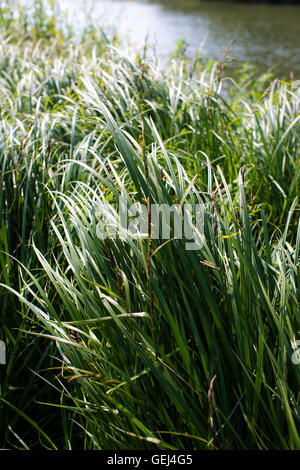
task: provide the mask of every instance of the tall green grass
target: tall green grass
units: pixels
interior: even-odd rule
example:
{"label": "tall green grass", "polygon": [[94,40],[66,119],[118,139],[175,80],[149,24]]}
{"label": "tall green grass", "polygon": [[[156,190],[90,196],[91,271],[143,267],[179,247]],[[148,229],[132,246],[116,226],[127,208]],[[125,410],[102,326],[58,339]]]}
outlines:
{"label": "tall green grass", "polygon": [[[300,365],[291,361],[300,333],[299,298],[299,259],[300,237],[299,210],[299,92],[293,83],[282,83],[266,77],[249,78],[247,72],[237,80],[220,77],[225,64],[205,64],[199,57],[191,64],[183,58],[172,60],[167,68],[159,68],[146,45],[140,54],[126,49],[98,29],[88,26],[79,40],[71,28],[59,30],[60,17],[44,16],[45,4],[38,1],[32,23],[27,21],[23,11],[14,19],[11,1],[1,13],[0,86],[1,126],[0,189],[1,217],[0,235],[1,297],[2,302],[1,337],[7,344],[8,365],[1,367],[1,447],[71,449],[299,449],[299,397]],[[204,244],[196,251],[186,251],[186,239],[154,240],[116,237],[100,240],[97,229],[104,203],[111,216],[111,225],[119,225],[119,198],[126,195],[129,202],[142,204],[149,215],[149,203],[192,205],[195,219],[197,204],[204,204]]]}

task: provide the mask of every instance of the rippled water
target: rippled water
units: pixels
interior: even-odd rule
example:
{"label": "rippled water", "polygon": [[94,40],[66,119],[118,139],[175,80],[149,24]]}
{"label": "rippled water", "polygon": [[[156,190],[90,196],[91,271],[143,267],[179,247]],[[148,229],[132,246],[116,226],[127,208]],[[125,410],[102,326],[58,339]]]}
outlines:
{"label": "rippled water", "polygon": [[176,48],[176,42],[184,37],[188,44],[187,54],[192,55],[203,42],[202,54],[214,59],[220,58],[224,49],[233,38],[235,41],[231,54],[237,61],[248,61],[264,70],[276,66],[276,74],[282,78],[287,77],[292,70],[295,74],[296,78],[300,78],[300,6],[286,6],[245,3],[236,3],[232,1],[196,0],[94,0],[93,4],[98,13],[117,27],[118,32],[129,37],[131,41],[139,45],[143,43],[147,34],[150,42],[155,43],[158,54],[163,57],[167,56]]}

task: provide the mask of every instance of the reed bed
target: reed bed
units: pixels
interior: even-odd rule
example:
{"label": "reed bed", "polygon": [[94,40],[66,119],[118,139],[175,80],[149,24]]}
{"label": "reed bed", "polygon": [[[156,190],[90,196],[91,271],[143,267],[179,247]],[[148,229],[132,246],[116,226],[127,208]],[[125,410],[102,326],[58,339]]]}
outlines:
{"label": "reed bed", "polygon": [[[71,27],[63,31],[57,4],[42,2],[36,2],[32,22],[21,9],[16,17],[14,2],[10,1],[1,10],[0,75],[0,203],[1,207],[0,254],[1,338],[7,346],[7,365],[1,365],[0,430],[1,447],[29,449],[186,449],[192,450],[267,449],[299,449],[300,377],[299,253],[300,247],[299,196],[299,92],[293,80],[285,84],[270,76],[258,77],[248,69],[226,79],[226,61],[214,63],[175,57],[162,69],[146,45],[143,51],[128,50],[110,35],[88,24],[79,39]],[[198,250],[186,250],[187,239],[177,239],[170,225],[170,238],[99,237],[98,225],[106,218],[106,228],[120,227],[119,203],[124,196],[130,204],[139,204],[146,212],[148,236],[151,228],[151,204],[175,205],[179,213],[187,202],[191,205],[190,225],[197,217],[197,203],[204,207],[202,242]]]}

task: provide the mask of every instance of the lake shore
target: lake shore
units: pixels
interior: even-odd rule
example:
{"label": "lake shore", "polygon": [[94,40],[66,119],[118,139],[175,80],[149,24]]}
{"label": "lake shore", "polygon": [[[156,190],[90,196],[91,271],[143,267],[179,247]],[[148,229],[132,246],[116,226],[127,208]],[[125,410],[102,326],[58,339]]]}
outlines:
{"label": "lake shore", "polygon": [[259,74],[246,63],[228,78],[229,51],[218,61],[186,56],[185,45],[181,42],[167,64],[162,68],[150,45],[140,49],[125,47],[114,31],[105,31],[89,22],[79,37],[75,28],[60,28],[65,21],[55,0],[36,0],[31,11],[25,8],[16,15],[15,2],[7,0],[0,17],[0,300],[2,308],[0,340],[5,352],[5,364],[0,364],[0,448],[9,449],[173,451],[178,450],[299,450],[300,323],[299,310],[299,279],[300,231],[299,213],[300,171],[299,83],[293,75],[284,82],[267,73]]}

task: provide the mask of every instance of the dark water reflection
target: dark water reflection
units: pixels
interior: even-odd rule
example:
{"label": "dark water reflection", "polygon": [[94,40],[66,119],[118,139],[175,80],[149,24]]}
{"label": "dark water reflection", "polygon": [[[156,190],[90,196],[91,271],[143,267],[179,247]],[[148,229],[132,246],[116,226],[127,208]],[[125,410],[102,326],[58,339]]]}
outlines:
{"label": "dark water reflection", "polygon": [[300,78],[300,5],[279,5],[229,1],[200,0],[95,0],[98,7],[108,9],[112,14],[116,14],[120,23],[119,30],[124,33],[128,33],[130,38],[138,44],[142,44],[148,33],[151,41],[156,41],[158,53],[163,57],[167,56],[176,47],[176,41],[184,37],[189,45],[187,52],[192,56],[200,45],[205,39],[202,54],[213,59],[220,58],[224,49],[231,40],[236,39],[231,54],[239,61],[247,61],[265,70],[277,64],[276,74],[282,78],[288,76],[291,70],[295,73],[296,78]]}

